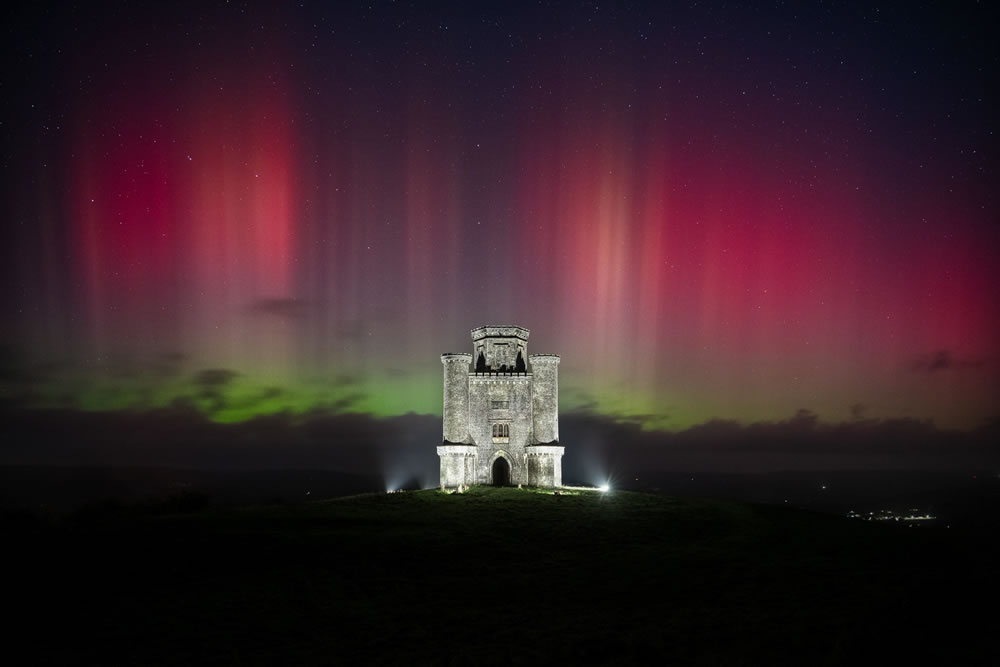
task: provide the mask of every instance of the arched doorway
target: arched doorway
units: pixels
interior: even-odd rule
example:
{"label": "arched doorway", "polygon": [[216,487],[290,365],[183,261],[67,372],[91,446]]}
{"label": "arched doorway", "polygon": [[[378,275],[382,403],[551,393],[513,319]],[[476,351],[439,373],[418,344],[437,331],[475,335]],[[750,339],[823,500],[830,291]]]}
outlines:
{"label": "arched doorway", "polygon": [[493,486],[510,486],[510,466],[507,460],[502,456],[498,456],[492,466],[492,482]]}

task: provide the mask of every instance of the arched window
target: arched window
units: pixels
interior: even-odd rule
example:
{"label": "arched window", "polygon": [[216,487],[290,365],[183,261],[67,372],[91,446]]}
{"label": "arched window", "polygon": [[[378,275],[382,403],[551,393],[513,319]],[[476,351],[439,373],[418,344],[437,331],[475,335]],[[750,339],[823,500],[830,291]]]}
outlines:
{"label": "arched window", "polygon": [[492,422],[492,438],[494,443],[504,443],[509,441],[509,424],[501,422]]}

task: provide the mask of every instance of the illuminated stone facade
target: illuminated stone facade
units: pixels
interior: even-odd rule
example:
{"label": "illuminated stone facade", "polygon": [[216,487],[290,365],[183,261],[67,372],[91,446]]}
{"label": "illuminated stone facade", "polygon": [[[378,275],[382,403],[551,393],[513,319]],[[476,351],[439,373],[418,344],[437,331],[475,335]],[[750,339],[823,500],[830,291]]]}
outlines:
{"label": "illuminated stone facade", "polygon": [[558,375],[559,355],[527,355],[528,330],[517,326],[485,326],[472,330],[473,353],[446,353],[441,356],[444,369],[443,443],[439,448],[441,486],[448,488],[474,484],[519,485],[557,487],[562,485],[561,462],[564,448],[558,443]]}

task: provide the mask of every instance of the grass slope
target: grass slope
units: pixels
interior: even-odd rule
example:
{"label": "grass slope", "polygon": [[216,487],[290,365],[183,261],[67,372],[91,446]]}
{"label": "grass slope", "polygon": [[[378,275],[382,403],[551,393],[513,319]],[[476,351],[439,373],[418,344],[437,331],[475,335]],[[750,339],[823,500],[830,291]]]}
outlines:
{"label": "grass slope", "polygon": [[942,530],[898,530],[781,508],[620,492],[556,496],[527,490],[478,488],[459,496],[432,491],[359,496],[307,504],[161,514],[129,508],[84,513],[62,521],[7,517],[4,528],[12,561],[8,601],[17,613],[7,647],[32,662],[125,664],[136,663],[340,664],[345,663],[533,664],[542,661],[609,663],[653,661],[686,664],[837,664],[906,658],[947,663],[982,661],[998,626],[994,613],[977,611],[977,601],[993,602],[997,582],[995,545]]}

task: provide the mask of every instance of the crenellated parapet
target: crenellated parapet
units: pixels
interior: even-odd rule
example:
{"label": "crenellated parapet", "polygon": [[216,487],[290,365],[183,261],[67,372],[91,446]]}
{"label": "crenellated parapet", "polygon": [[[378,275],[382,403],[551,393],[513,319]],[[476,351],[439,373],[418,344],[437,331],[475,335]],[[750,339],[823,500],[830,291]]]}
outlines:
{"label": "crenellated parapet", "polygon": [[473,348],[473,365],[476,372],[526,373],[528,355],[527,342],[529,331],[523,327],[504,325],[487,325],[472,330]]}
{"label": "crenellated parapet", "polygon": [[542,364],[559,364],[561,359],[560,355],[552,354],[530,354],[528,357],[530,363],[535,364],[537,363]]}
{"label": "crenellated parapet", "polygon": [[529,338],[530,330],[522,327],[511,325],[486,325],[471,330],[472,341],[476,341],[487,337],[516,338],[525,341]]}

